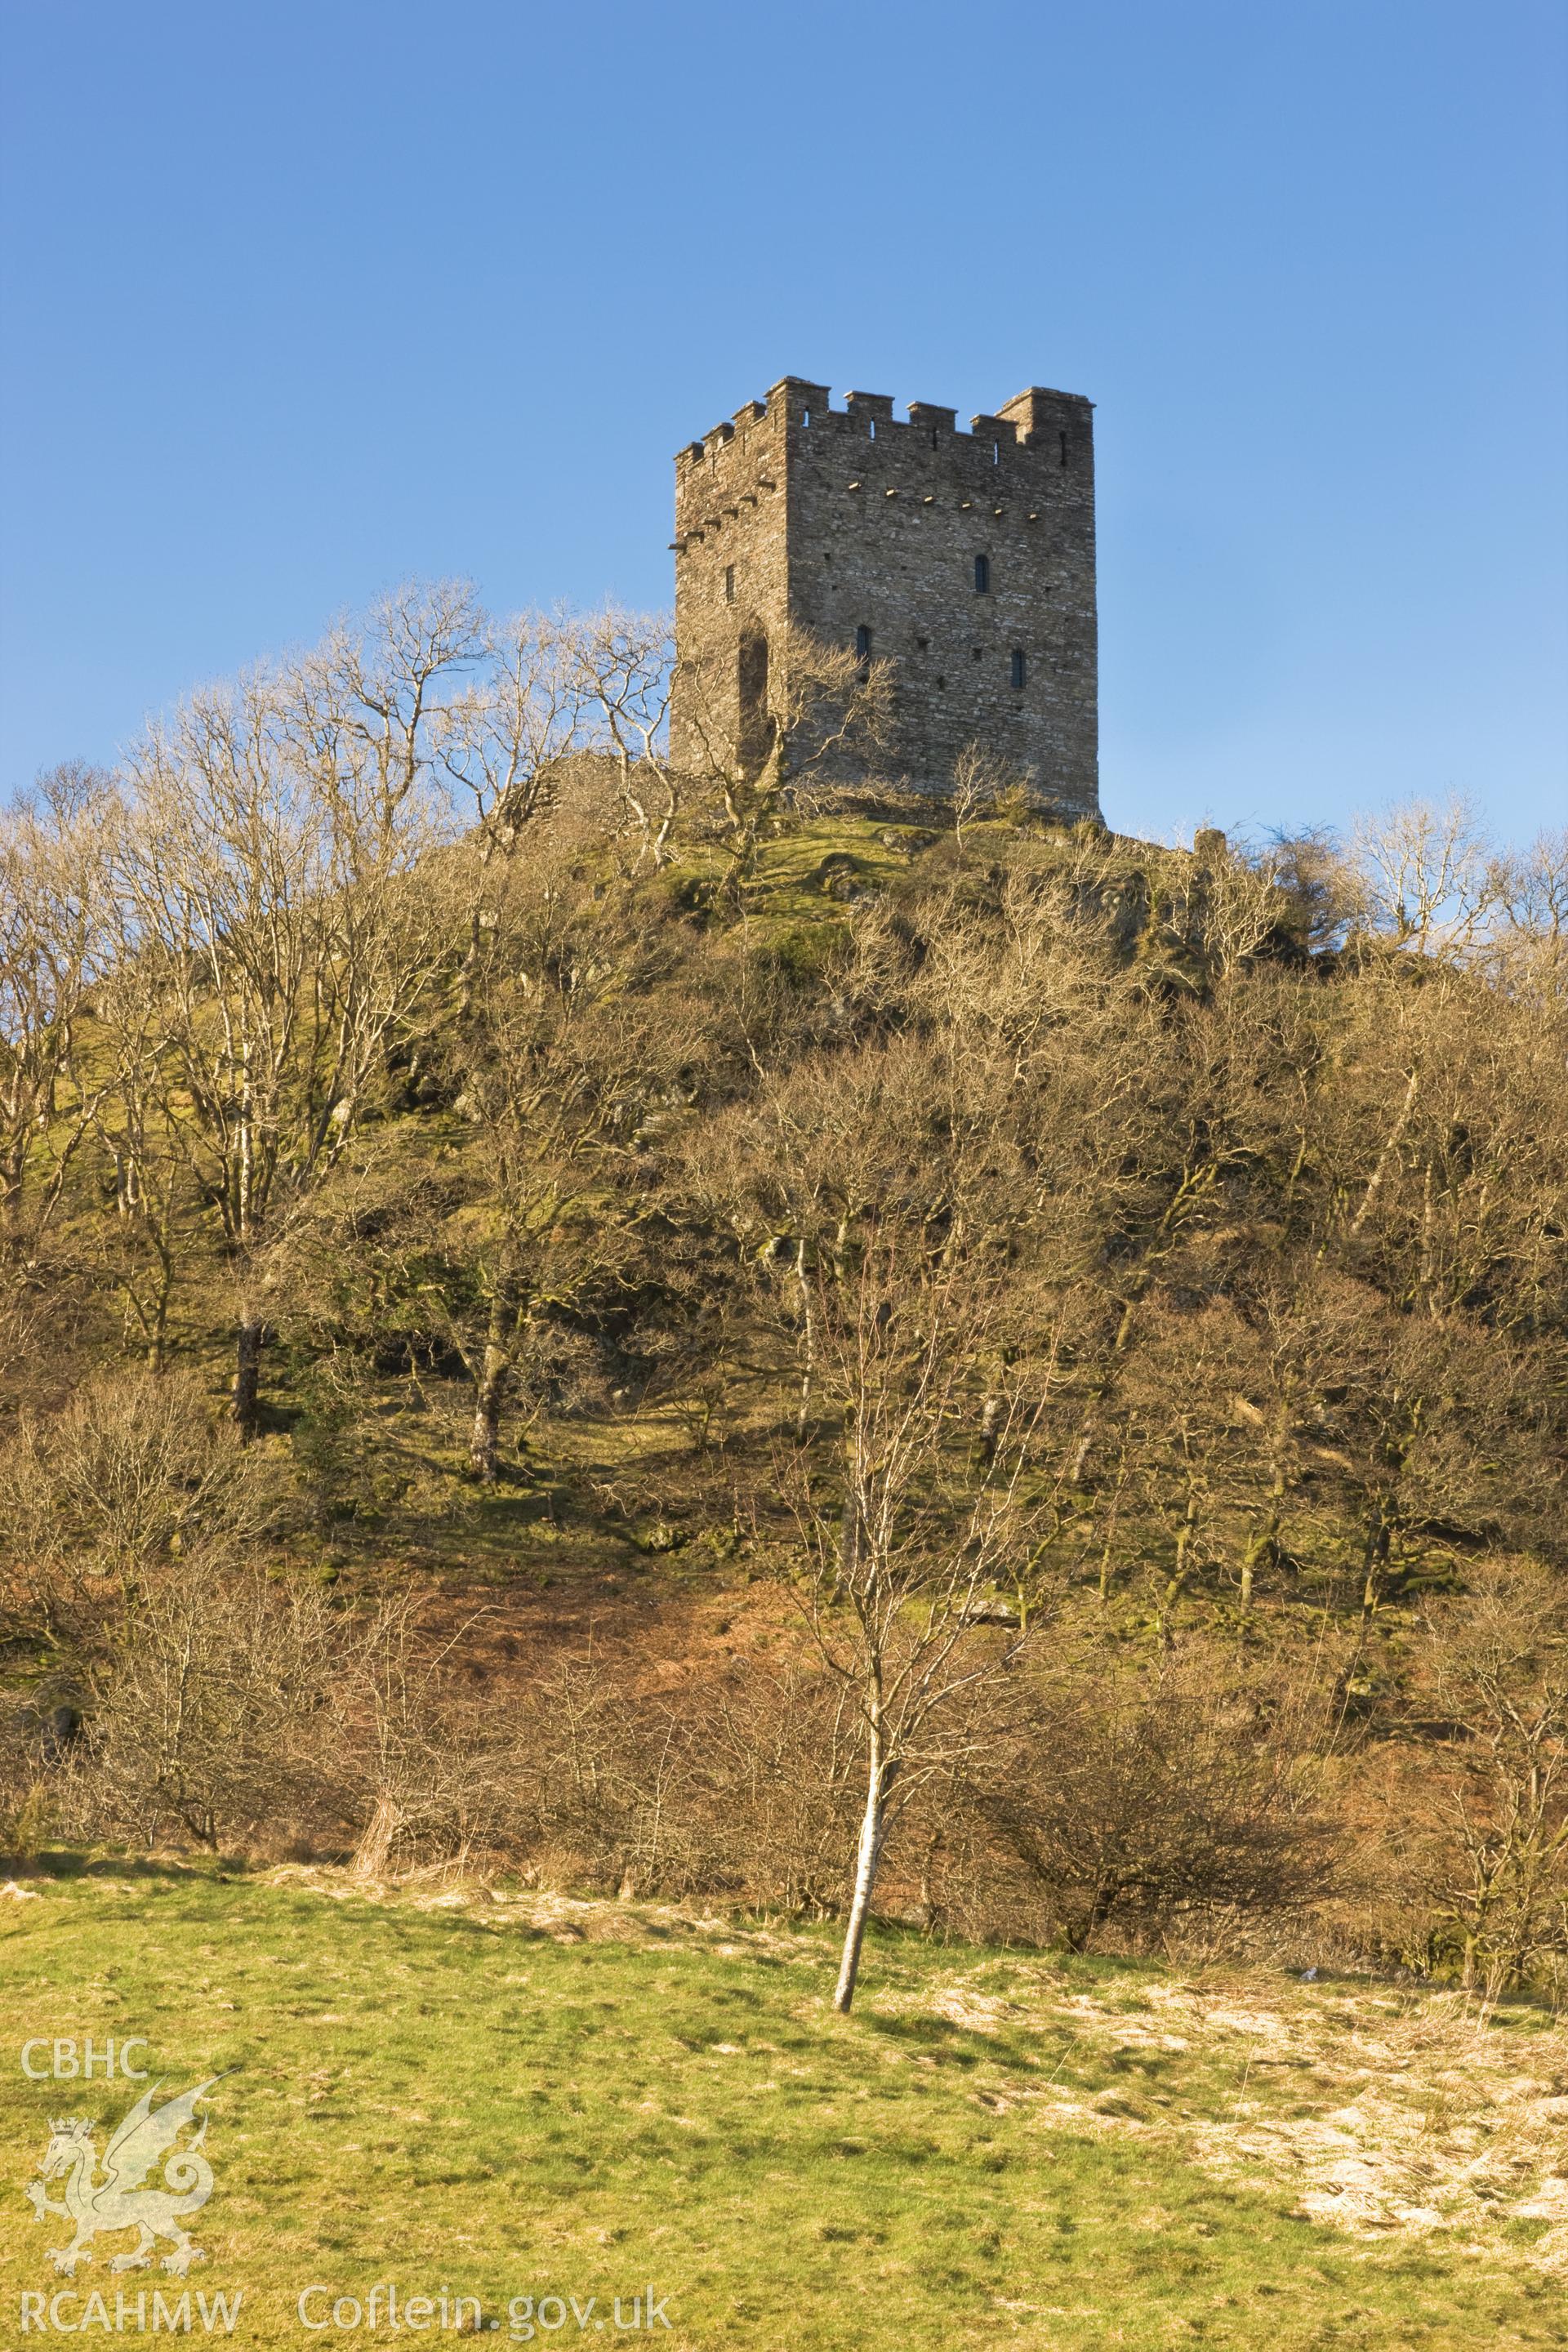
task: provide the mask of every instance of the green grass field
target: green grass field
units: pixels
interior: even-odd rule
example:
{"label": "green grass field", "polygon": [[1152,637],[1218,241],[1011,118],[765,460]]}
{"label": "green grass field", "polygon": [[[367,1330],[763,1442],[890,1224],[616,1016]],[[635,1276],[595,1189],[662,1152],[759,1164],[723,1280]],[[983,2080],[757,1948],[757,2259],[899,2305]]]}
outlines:
{"label": "green grass field", "polygon": [[511,2342],[513,2299],[560,2296],[532,2342],[611,2340],[650,2286],[666,2319],[634,2334],[677,2347],[884,2352],[978,2347],[1484,2347],[1567,2343],[1556,2242],[1568,2239],[1568,2187],[1552,2170],[1568,2109],[1568,2038],[1534,2011],[1504,2009],[1480,2023],[1450,1999],[1237,1970],[1193,1973],[949,1948],[885,1930],[874,1936],[857,2015],[831,2015],[832,1935],[700,1919],[663,1909],[472,1890],[361,1894],[325,1870],[238,1877],[168,1863],[40,1867],[0,1895],[0,2346],[41,2340],[20,2330],[23,2294],[76,2294],[58,2311],[90,2343],[88,2295],[179,2291],[159,2270],[111,2278],[112,2238],[67,2283],[47,2261],[69,2227],[26,2200],[55,2116],[118,2121],[142,2085],[26,2077],[23,2043],[146,2037],[146,2063],[175,2092],[223,2069],[205,2142],[216,2186],[192,2231],[207,2253],[189,2289],[244,2294],[233,2340],[268,2345],[363,2340],[370,2330],[302,2326],[296,2300],[320,2284],[310,2315],[394,2280],[401,2299],[462,2295],[479,2298],[482,2328]]}

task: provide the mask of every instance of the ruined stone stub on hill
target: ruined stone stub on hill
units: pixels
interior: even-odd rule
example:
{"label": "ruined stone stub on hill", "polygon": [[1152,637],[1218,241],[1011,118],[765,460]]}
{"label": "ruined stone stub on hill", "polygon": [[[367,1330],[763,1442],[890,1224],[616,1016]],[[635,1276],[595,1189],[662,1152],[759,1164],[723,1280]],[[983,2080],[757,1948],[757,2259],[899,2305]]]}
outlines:
{"label": "ruined stone stub on hill", "polygon": [[876,761],[881,777],[934,794],[949,790],[958,754],[973,742],[1028,783],[1033,797],[1071,817],[1098,817],[1097,665],[1092,404],[1082,396],[1033,387],[959,431],[952,410],[913,402],[900,422],[889,397],[852,392],[837,411],[825,386],[788,376],[678,455],[676,506],[678,665],[670,743],[677,765],[700,771],[710,749],[745,767],[764,757],[789,627],[893,663],[894,735]]}

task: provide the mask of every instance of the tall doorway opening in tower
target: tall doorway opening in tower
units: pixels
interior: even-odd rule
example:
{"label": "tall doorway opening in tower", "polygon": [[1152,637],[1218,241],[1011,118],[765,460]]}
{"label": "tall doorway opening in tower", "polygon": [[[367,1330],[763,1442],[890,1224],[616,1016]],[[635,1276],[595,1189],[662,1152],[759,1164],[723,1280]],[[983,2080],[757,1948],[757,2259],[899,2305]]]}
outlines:
{"label": "tall doorway opening in tower", "polygon": [[738,649],[737,694],[739,722],[737,749],[742,768],[750,775],[762,768],[773,745],[773,724],[769,709],[769,644],[763,631],[752,627],[742,633]]}

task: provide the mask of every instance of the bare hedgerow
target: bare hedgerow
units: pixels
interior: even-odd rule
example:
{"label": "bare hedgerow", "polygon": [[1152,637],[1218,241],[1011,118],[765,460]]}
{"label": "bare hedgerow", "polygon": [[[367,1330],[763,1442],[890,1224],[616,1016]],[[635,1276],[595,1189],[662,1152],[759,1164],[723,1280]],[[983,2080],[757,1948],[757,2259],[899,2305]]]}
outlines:
{"label": "bare hedgerow", "polygon": [[246,1846],[279,1822],[318,1831],[339,1814],[325,1734],[335,1701],[334,1627],[322,1594],[200,1549],[130,1589],[85,1676],[82,1738],[71,1749],[56,1801],[59,1814],[88,1836],[120,1838],[145,1847],[187,1843],[214,1851]]}
{"label": "bare hedgerow", "polygon": [[288,1509],[277,1470],[266,1457],[249,1454],[216,1414],[200,1382],[191,1374],[107,1373],[89,1381],[59,1411],[25,1415],[12,1442],[0,1452],[0,1559],[8,1574],[12,1609],[37,1608],[46,1620],[79,1590],[86,1608],[99,1581],[133,1576],[199,1542],[236,1557],[276,1528]]}
{"label": "bare hedgerow", "polygon": [[1369,1780],[1362,1837],[1374,1861],[1361,1904],[1343,1921],[1342,1931],[1374,1965],[1396,1964],[1488,1992],[1560,1988],[1568,1964],[1568,1610],[1549,1572],[1529,1563],[1492,1563],[1474,1572],[1469,1591],[1429,1598],[1406,1645],[1391,1738]]}
{"label": "bare hedgerow", "polygon": [[314,1706],[326,1671],[320,1628],[303,1638],[316,1602],[292,1607],[251,1562],[289,1517],[273,1464],[245,1448],[192,1377],[100,1374],[55,1412],[27,1415],[0,1456],[0,1625],[32,1666],[26,1684],[13,1689],[6,1748],[12,1790],[37,1790],[34,1814],[77,1823],[84,1834],[182,1835],[209,1843],[231,1819],[262,1814],[278,1795],[272,1759],[278,1742],[281,1685],[305,1682],[299,1706]]}
{"label": "bare hedgerow", "polygon": [[495,1868],[521,1870],[529,1879],[649,1898],[728,1901],[753,1909],[829,1916],[842,1906],[843,1858],[861,1802],[859,1747],[837,1692],[803,1660],[731,1662],[724,1670],[668,1687],[650,1687],[636,1669],[586,1649],[555,1660],[507,1696],[504,1742],[468,1759],[469,1802],[482,1783],[492,1807],[487,1858]]}
{"label": "bare hedgerow", "polygon": [[1069,1949],[1149,1948],[1235,1938],[1260,1921],[1278,1932],[1330,1889],[1337,1864],[1313,1752],[1322,1750],[1331,1688],[1306,1676],[1297,1690],[1265,1673],[1240,1676],[1198,1647],[1142,1675],[1093,1650],[1037,1675],[1013,1729],[969,1775],[942,1824],[946,1837],[924,1864],[927,1880],[944,1881],[947,1918],[963,1931],[1067,1945]]}
{"label": "bare hedgerow", "polygon": [[506,1842],[508,1780],[514,1727],[496,1712],[460,1668],[465,1643],[480,1622],[480,1612],[447,1630],[431,1623],[431,1596],[410,1591],[391,1597],[342,1633],[334,1671],[334,1703],[339,1717],[336,1748],[342,1809],[355,1826],[352,1866],[362,1878],[382,1879],[421,1865],[493,1861]]}

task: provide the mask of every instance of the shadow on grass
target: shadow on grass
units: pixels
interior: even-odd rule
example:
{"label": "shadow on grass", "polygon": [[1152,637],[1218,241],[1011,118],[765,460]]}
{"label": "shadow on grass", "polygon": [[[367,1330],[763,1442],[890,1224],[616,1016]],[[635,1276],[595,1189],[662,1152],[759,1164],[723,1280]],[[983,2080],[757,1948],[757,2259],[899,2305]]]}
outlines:
{"label": "shadow on grass", "polygon": [[188,1858],[168,1855],[135,1856],[61,1848],[24,1854],[0,1853],[0,1874],[17,1881],[29,1877],[60,1880],[128,1877],[200,1884],[232,1883],[250,1876],[250,1865],[229,1857],[198,1856]]}
{"label": "shadow on grass", "polygon": [[924,2053],[939,2055],[944,2063],[966,2068],[987,2063],[1016,2061],[1009,2038],[965,2028],[940,2016],[921,2014],[889,2017],[867,2009],[863,2020],[882,2039],[899,2045],[916,2047]]}

